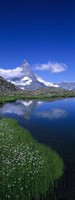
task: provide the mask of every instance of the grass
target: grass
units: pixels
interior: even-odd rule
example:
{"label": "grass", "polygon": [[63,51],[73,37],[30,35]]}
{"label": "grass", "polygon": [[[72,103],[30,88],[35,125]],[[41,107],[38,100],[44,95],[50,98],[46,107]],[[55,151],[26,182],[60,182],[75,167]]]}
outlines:
{"label": "grass", "polygon": [[9,200],[7,199],[14,200],[30,200],[34,199],[37,200],[44,199],[45,194],[52,188],[53,188],[55,182],[62,176],[63,172],[63,162],[62,160],[57,153],[48,148],[43,145],[40,144],[34,140],[29,132],[23,128],[19,126],[19,124],[14,120],[3,118],[4,119],[0,119],[0,200]]}

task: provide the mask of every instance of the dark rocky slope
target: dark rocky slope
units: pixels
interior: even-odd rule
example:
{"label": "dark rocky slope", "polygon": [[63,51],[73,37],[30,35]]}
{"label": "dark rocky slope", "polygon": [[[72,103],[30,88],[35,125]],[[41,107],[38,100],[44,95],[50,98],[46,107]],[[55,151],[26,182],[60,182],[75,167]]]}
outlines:
{"label": "dark rocky slope", "polygon": [[0,75],[0,95],[3,95],[17,92],[19,91],[18,87],[17,87],[13,84],[9,82],[2,77]]}

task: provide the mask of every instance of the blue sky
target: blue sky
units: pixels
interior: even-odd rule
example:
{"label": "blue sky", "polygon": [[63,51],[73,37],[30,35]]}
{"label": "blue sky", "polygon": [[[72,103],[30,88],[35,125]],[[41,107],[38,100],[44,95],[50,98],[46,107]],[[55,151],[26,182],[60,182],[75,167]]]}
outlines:
{"label": "blue sky", "polygon": [[[25,58],[28,61],[35,73],[41,76],[46,80],[55,82],[58,81],[67,80],[72,81],[70,80],[75,80],[75,1],[73,0],[16,0],[0,0],[0,68],[8,69],[9,68],[11,69],[21,65],[21,64]],[[51,71],[57,67],[57,72]],[[61,68],[63,66],[63,71]],[[58,70],[59,67],[61,70]],[[46,66],[45,68],[42,66]],[[53,67],[55,68],[50,68]]]}

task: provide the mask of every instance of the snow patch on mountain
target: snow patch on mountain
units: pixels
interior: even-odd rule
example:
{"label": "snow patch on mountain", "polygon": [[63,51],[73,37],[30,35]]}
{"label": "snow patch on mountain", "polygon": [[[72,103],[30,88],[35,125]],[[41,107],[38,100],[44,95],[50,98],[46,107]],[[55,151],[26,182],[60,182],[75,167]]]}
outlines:
{"label": "snow patch on mountain", "polygon": [[51,82],[48,82],[44,80],[40,77],[37,75],[36,76],[37,80],[45,85],[45,86],[50,87],[60,87],[58,85]]}
{"label": "snow patch on mountain", "polygon": [[12,83],[24,90],[24,86],[29,85],[32,83],[32,79],[27,76],[28,77],[24,77],[18,81],[11,81],[11,83]]}

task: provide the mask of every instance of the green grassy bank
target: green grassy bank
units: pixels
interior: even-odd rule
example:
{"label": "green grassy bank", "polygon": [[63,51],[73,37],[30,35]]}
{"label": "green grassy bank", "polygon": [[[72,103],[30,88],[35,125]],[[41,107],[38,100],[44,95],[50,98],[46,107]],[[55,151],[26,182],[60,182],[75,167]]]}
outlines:
{"label": "green grassy bank", "polygon": [[53,187],[55,181],[59,179],[62,176],[63,172],[63,162],[62,160],[57,153],[48,148],[43,145],[40,144],[34,140],[29,132],[23,128],[19,126],[17,122],[15,120],[7,119],[3,118],[5,119],[0,119],[0,200],[9,200],[7,199],[14,200],[31,200],[33,199],[38,200],[43,199],[44,195]]}

